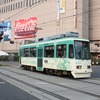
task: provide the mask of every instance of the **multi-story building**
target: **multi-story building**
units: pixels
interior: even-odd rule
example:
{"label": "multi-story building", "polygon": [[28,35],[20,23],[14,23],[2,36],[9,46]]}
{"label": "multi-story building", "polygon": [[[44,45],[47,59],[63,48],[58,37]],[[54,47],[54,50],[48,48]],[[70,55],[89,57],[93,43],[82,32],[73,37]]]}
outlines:
{"label": "multi-story building", "polygon": [[[100,29],[100,7],[100,0],[0,0],[0,22],[3,23],[10,21],[12,25],[11,26],[11,38],[10,41],[8,41],[2,41],[0,44],[0,50],[3,50],[9,53],[18,53],[19,46],[23,44],[25,40],[33,40],[37,38],[42,38],[59,34],[63,34],[67,32],[78,32],[80,38],[85,38],[90,40],[91,46],[91,52],[97,53],[96,52],[100,53],[100,47],[94,44],[99,44],[100,37],[99,33]],[[27,19],[32,17],[37,17],[37,24],[38,30],[35,38],[27,39],[28,38],[21,40],[22,39],[15,40],[14,38],[15,32],[14,34],[15,22],[16,20]],[[14,41],[14,44],[10,44],[10,42],[11,41]]]}

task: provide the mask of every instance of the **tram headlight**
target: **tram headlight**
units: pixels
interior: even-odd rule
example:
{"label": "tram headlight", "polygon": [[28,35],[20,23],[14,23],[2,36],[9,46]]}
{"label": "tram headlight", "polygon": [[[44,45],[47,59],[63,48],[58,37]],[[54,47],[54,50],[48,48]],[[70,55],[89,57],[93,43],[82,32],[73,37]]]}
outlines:
{"label": "tram headlight", "polygon": [[76,66],[76,69],[81,69],[83,67],[81,66]]}

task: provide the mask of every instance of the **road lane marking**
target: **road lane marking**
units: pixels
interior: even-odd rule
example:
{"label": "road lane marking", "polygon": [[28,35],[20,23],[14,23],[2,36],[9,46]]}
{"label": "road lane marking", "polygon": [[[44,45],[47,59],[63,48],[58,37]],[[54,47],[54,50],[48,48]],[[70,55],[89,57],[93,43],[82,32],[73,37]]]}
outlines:
{"label": "road lane marking", "polygon": [[5,84],[5,82],[0,82],[0,84]]}
{"label": "road lane marking", "polygon": [[69,83],[67,83],[60,83],[58,84],[65,85]]}
{"label": "road lane marking", "polygon": [[47,85],[49,83],[43,82],[36,82],[36,84],[43,85]]}

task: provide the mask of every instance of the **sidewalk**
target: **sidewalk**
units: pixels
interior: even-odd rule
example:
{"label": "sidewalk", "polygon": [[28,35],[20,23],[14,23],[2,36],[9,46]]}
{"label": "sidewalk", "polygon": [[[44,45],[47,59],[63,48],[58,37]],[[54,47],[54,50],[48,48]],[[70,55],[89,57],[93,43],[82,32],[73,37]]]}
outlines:
{"label": "sidewalk", "polygon": [[19,62],[7,61],[0,61],[0,64],[3,65],[10,65],[16,67],[20,67],[19,64]]}

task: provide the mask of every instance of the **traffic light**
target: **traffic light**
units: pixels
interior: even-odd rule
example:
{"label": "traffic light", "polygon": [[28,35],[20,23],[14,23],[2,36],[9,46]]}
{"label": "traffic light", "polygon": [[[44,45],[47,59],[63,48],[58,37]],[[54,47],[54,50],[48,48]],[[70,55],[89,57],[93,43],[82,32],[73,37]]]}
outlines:
{"label": "traffic light", "polygon": [[3,38],[3,36],[4,32],[2,30],[0,33],[0,42]]}

